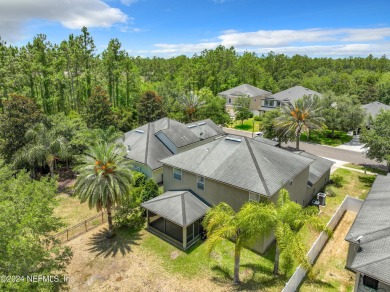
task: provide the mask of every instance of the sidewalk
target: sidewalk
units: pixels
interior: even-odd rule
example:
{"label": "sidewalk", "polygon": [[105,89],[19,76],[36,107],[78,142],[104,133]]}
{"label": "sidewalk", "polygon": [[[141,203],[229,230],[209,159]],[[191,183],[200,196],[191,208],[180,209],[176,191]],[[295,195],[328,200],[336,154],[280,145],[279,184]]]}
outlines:
{"label": "sidewalk", "polygon": [[366,153],[366,151],[368,150],[364,149],[365,144],[360,143],[360,139],[359,135],[354,135],[352,140],[349,142],[339,146],[335,147],[335,148],[347,150],[362,153]]}

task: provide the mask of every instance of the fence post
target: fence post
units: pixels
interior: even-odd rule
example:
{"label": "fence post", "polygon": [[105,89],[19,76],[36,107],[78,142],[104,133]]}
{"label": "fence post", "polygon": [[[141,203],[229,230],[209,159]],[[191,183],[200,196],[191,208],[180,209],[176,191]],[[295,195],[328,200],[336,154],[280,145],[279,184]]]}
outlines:
{"label": "fence post", "polygon": [[69,240],[68,237],[68,233],[69,229],[66,230],[67,238],[67,242]]}

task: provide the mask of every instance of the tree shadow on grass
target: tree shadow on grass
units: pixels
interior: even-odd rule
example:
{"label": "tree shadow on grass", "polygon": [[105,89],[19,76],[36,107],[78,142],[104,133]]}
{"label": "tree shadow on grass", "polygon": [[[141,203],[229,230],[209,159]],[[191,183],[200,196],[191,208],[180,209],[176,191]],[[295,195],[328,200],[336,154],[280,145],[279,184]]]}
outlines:
{"label": "tree shadow on grass", "polygon": [[374,182],[376,177],[374,176],[360,176],[358,177],[360,182],[365,183],[363,184],[367,187],[371,187]]}
{"label": "tree shadow on grass", "polygon": [[96,253],[96,257],[102,255],[105,257],[111,256],[114,257],[119,253],[123,256],[132,250],[132,245],[139,245],[138,241],[141,239],[140,232],[141,229],[135,229],[127,227],[122,227],[115,230],[116,236],[108,239],[106,236],[108,231],[106,228],[97,233],[93,235],[88,244],[90,246],[89,251],[95,253]]}
{"label": "tree shadow on grass", "polygon": [[305,283],[308,284],[318,286],[319,289],[332,289],[337,290],[337,287],[334,287],[333,285],[321,280],[317,279],[308,279],[306,275],[298,287],[298,290],[300,290]]}
{"label": "tree shadow on grass", "polygon": [[225,284],[228,283],[228,284],[233,282],[233,277],[230,270],[226,267],[216,265],[210,268],[217,275],[212,277],[212,281],[216,282],[217,283],[221,283]]}

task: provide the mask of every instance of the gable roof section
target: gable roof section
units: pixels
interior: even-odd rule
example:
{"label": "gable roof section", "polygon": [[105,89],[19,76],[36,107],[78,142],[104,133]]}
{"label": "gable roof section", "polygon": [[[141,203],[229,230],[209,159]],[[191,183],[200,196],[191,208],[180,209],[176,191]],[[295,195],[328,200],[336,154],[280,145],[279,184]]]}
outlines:
{"label": "gable roof section", "polygon": [[180,123],[169,127],[160,131],[162,133],[178,148],[186,146],[190,144],[198,142],[205,139],[224,134],[223,130],[219,127],[210,119],[199,121],[191,123],[185,125]]}
{"label": "gable roof section", "polygon": [[[153,170],[162,166],[160,160],[173,155],[170,151],[155,135],[156,132],[169,127],[173,127],[180,123],[174,120],[167,118],[163,118],[161,119],[144,125],[126,133],[125,134],[124,145],[128,151],[126,157],[137,162],[148,165]],[[128,146],[130,146],[130,150],[128,150]]]}
{"label": "gable roof section", "polygon": [[331,167],[334,163],[333,161],[305,152],[302,151],[298,152],[294,152],[300,155],[314,160],[314,162],[310,165],[308,182],[309,186],[311,186],[315,184]]}
{"label": "gable roof section", "polygon": [[278,141],[274,141],[270,139],[258,136],[254,137],[252,139],[259,142],[272,146],[276,146],[280,144],[279,143]]}
{"label": "gable roof section", "polygon": [[197,174],[216,181],[242,189],[261,194],[265,196],[271,196],[277,192],[286,183],[291,180],[298,174],[311,164],[313,160],[254,140],[242,137],[234,136],[229,136],[195,148],[162,160],[163,164],[182,169],[189,172]]}
{"label": "gable roof section", "polygon": [[360,240],[360,245],[363,250],[356,255],[351,265],[351,268],[364,274],[368,275],[385,283],[390,284],[390,252],[389,248],[390,244],[390,175],[384,176],[378,175],[372,187],[345,239],[350,242],[356,244],[357,237],[362,236]]}
{"label": "gable roof section", "polygon": [[296,86],[291,88],[290,88],[272,95],[267,98],[278,100],[282,102],[287,102],[288,100],[291,104],[292,103],[297,99],[301,98],[305,95],[312,95],[312,96],[316,95],[320,97],[323,95],[317,92],[301,86]]}
{"label": "gable roof section", "polygon": [[378,115],[381,109],[386,110],[390,110],[390,106],[377,101],[367,104],[361,106],[366,112],[366,113],[371,115],[372,117],[376,117],[377,113]]}
{"label": "gable roof section", "polygon": [[203,202],[193,194],[188,191],[168,191],[148,201],[141,204],[144,208],[149,210],[174,223],[183,227],[186,227],[202,217],[203,217],[210,208]]}
{"label": "gable roof section", "polygon": [[243,84],[241,85],[222,92],[218,93],[218,95],[223,96],[243,96],[254,97],[273,94],[271,92],[261,89],[258,88],[248,84]]}

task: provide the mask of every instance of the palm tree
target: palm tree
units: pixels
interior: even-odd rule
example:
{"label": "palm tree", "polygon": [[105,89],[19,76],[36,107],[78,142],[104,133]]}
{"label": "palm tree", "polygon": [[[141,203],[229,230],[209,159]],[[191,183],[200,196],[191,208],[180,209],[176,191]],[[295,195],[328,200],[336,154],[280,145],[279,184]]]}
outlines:
{"label": "palm tree", "polygon": [[104,142],[99,143],[90,147],[86,154],[82,156],[81,163],[76,169],[80,174],[77,178],[75,185],[75,194],[79,196],[81,203],[88,201],[90,210],[95,206],[98,212],[103,210],[101,209],[106,209],[107,213],[109,229],[107,236],[110,239],[114,234],[112,219],[112,208],[117,204],[121,204],[130,192],[132,181],[132,174],[130,168],[130,162],[124,158],[125,154],[124,150],[117,145]]}
{"label": "palm tree", "polygon": [[275,208],[275,213],[276,217],[271,222],[275,223],[274,227],[276,240],[276,248],[274,266],[274,273],[276,276],[279,272],[279,259],[281,255],[292,258],[295,258],[305,269],[309,269],[311,266],[307,259],[305,250],[302,243],[304,240],[299,232],[304,225],[307,224],[320,231],[326,231],[329,235],[331,232],[320,220],[317,214],[318,212],[317,208],[313,207],[302,207],[301,205],[291,201],[288,191],[283,189],[279,192],[279,196]]}
{"label": "palm tree", "polygon": [[317,129],[324,128],[324,119],[318,115],[319,108],[318,105],[318,99],[307,96],[303,96],[303,97],[294,101],[293,104],[287,103],[281,108],[282,114],[281,116],[277,118],[277,127],[283,130],[288,135],[292,135],[296,142],[296,149],[299,150],[299,145],[300,135],[304,132],[308,132],[312,129]]}
{"label": "palm tree", "polygon": [[191,91],[189,94],[181,95],[183,96],[178,97],[178,101],[183,109],[184,109],[187,115],[190,122],[192,122],[194,118],[194,116],[199,107],[203,106],[205,102],[198,95]]}
{"label": "palm tree", "polygon": [[89,138],[93,141],[93,143],[105,142],[109,144],[111,143],[115,143],[122,144],[122,142],[117,141],[122,137],[122,133],[116,130],[114,126],[110,126],[105,130],[98,128],[100,129],[95,129],[88,133]]}
{"label": "palm tree", "polygon": [[55,162],[60,159],[68,160],[71,156],[71,150],[65,138],[59,134],[57,132],[54,128],[49,129],[44,124],[40,123],[34,126],[26,132],[26,140],[29,142],[19,151],[18,151],[14,157],[14,164],[18,166],[25,163],[29,164],[35,177],[35,168],[38,166],[42,166],[46,165],[49,166],[51,178],[54,178],[54,170]]}
{"label": "palm tree", "polygon": [[235,242],[234,261],[234,283],[239,284],[239,272],[241,249],[244,247],[249,247],[258,239],[271,233],[272,231],[272,227],[276,224],[272,221],[276,217],[274,208],[269,203],[268,205],[252,202],[248,202],[242,206],[239,212],[236,213],[230,206],[225,203],[221,203],[209,210],[204,219],[203,224],[207,232],[207,249],[209,253],[223,240],[231,240]]}

